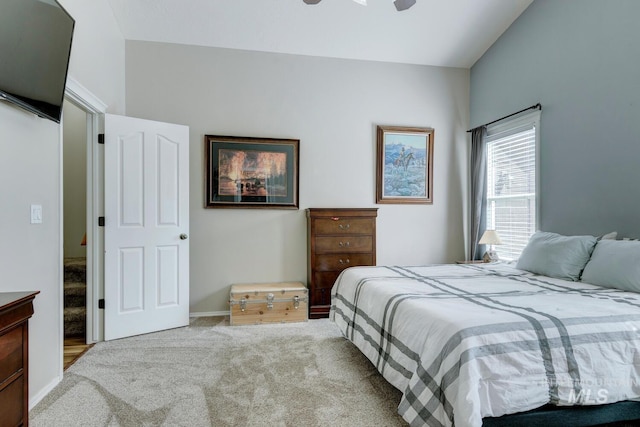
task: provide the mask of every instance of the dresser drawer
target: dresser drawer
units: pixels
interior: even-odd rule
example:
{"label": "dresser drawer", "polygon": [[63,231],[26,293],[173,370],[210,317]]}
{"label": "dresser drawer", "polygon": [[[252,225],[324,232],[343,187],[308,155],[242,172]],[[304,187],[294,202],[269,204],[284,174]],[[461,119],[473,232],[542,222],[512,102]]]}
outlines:
{"label": "dresser drawer", "polygon": [[338,271],[330,271],[320,272],[316,271],[314,274],[313,287],[310,291],[311,296],[310,300],[312,305],[330,305],[331,301],[331,290],[342,270]]}
{"label": "dresser drawer", "polygon": [[315,227],[316,235],[347,234],[372,234],[375,222],[374,219],[368,218],[331,217],[333,218],[321,218],[315,219]]}
{"label": "dresser drawer", "polygon": [[314,289],[322,288],[326,288],[330,289],[334,284],[341,271],[329,271],[325,272],[314,272]]}
{"label": "dresser drawer", "polygon": [[26,409],[23,408],[24,402],[22,394],[24,385],[24,380],[22,376],[20,376],[0,391],[0,426],[16,426],[23,425],[23,414],[26,414]]}
{"label": "dresser drawer", "polygon": [[0,363],[0,383],[4,382],[9,377],[23,368],[23,356],[22,352],[23,348],[23,327],[17,327],[3,335],[0,336],[0,359],[3,363]]}
{"label": "dresser drawer", "polygon": [[315,288],[311,295],[310,301],[313,306],[327,306],[327,313],[329,307],[331,303],[331,287],[327,287],[323,288]]}
{"label": "dresser drawer", "polygon": [[364,252],[371,252],[373,248],[373,240],[372,236],[318,236],[315,240],[315,249],[316,253],[341,253]]}
{"label": "dresser drawer", "polygon": [[371,253],[344,253],[340,254],[332,254],[316,255],[315,260],[315,271],[331,271],[336,270],[340,271],[345,268],[353,266],[361,266],[372,265],[373,257]]}

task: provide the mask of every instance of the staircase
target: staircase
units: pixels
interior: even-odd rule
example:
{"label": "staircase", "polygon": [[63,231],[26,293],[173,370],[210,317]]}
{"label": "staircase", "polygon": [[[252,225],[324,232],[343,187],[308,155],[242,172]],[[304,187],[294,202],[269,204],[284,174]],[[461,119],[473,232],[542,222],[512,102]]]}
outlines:
{"label": "staircase", "polygon": [[64,263],[64,334],[65,338],[72,337],[85,336],[86,320],[86,258],[65,258]]}

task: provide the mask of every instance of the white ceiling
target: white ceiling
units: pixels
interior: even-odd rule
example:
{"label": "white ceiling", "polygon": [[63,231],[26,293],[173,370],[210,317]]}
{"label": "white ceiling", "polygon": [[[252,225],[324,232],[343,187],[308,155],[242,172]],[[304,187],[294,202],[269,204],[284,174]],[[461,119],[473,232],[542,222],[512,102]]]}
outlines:
{"label": "white ceiling", "polygon": [[301,0],[108,0],[125,39],[163,42],[282,53],[452,67],[470,68],[525,9],[534,0],[420,0],[410,9],[400,12],[396,10],[391,0],[368,0],[367,7],[350,0],[324,0],[316,5],[307,5]]}

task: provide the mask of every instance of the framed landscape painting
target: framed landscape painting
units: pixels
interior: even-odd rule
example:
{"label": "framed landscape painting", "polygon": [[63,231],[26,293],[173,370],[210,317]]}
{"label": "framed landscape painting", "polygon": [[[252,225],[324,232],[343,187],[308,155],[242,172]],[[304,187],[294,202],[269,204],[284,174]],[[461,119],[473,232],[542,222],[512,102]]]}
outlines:
{"label": "framed landscape painting", "polygon": [[205,208],[265,208],[298,209],[299,151],[299,140],[289,139],[275,139],[209,135],[205,135]]}
{"label": "framed landscape painting", "polygon": [[433,161],[434,129],[430,128],[387,126],[377,126],[376,204],[433,204]]}

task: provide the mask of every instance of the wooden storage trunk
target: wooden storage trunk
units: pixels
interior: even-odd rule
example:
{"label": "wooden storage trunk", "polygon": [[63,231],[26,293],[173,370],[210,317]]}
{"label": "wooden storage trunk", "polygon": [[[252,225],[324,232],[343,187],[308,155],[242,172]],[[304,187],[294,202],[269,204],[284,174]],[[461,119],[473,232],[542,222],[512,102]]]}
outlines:
{"label": "wooden storage trunk", "polygon": [[278,283],[260,283],[232,284],[230,294],[230,325],[245,325],[250,324],[299,322],[308,320],[308,291],[302,282],[282,282]]}

